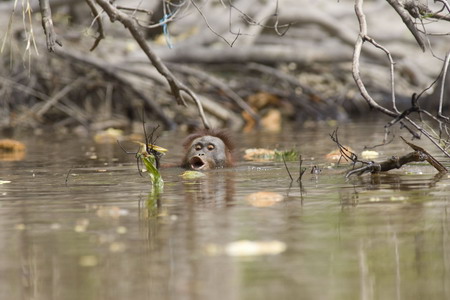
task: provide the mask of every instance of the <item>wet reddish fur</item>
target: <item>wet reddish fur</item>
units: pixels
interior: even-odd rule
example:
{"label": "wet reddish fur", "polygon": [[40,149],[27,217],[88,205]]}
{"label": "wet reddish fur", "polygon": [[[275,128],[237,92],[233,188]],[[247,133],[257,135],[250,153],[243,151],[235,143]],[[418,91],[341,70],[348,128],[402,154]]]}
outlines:
{"label": "wet reddish fur", "polygon": [[[189,148],[194,140],[200,137],[207,136],[212,136],[216,137],[220,139],[224,142],[225,146],[226,156],[227,158],[225,166],[230,167],[234,165],[234,161],[232,153],[235,147],[229,135],[225,130],[219,129],[204,129],[196,132],[186,137],[183,143],[184,148],[186,153]],[[186,154],[182,162],[182,166],[188,165],[188,158]]]}

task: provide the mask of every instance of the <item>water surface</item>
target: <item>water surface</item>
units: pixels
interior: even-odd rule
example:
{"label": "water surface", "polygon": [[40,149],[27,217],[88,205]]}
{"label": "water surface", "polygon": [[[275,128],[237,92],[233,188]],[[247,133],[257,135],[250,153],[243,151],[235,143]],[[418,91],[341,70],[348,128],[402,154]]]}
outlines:
{"label": "water surface", "polygon": [[[28,149],[24,161],[0,162],[0,180],[9,181],[0,186],[0,299],[449,299],[450,293],[449,176],[437,177],[435,171],[425,163],[414,164],[385,174],[345,180],[341,170],[326,168],[331,165],[323,157],[335,147],[329,136],[335,127],[316,124],[307,128],[293,128],[281,134],[257,133],[235,134],[239,158],[246,148],[259,147],[285,149],[298,148],[307,168],[317,165],[324,169],[320,175],[305,174],[301,184],[291,183],[282,162],[247,162],[240,160],[235,168],[207,172],[207,178],[192,180],[181,179],[179,168],[165,168],[162,172],[165,183],[164,192],[158,201],[151,199],[148,178],[139,176],[133,156],[125,154],[116,144],[98,145],[90,139],[72,139],[55,136],[18,137],[26,143]],[[339,130],[341,142],[359,151],[366,145],[381,143],[383,136],[383,124],[357,124],[342,124]],[[157,142],[171,151],[163,161],[177,163],[181,158],[180,133],[164,133]],[[245,255],[245,248],[232,253],[229,246],[241,241],[250,241],[258,245],[285,245],[283,249]],[[261,207],[248,200],[248,195],[262,191],[281,194],[284,200]],[[382,159],[411,152],[410,147],[397,140],[379,150]],[[430,150],[448,167],[449,163],[425,141],[417,141],[418,145]],[[298,162],[288,162],[289,167],[294,177],[298,176]]]}

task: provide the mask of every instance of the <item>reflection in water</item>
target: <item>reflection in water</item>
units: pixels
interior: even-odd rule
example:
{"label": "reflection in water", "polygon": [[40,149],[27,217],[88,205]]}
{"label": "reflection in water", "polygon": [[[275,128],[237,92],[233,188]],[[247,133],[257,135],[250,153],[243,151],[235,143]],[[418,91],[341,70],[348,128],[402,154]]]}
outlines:
{"label": "reflection in water", "polygon": [[[22,162],[0,162],[0,188],[0,299],[300,299],[450,299],[449,176],[434,177],[434,172],[421,164],[389,174],[365,176],[348,181],[342,176],[329,172],[321,155],[329,152],[327,148],[329,128],[316,127],[310,131],[292,131],[282,137],[255,135],[240,139],[242,148],[277,145],[288,149],[305,140],[313,142],[299,147],[308,170],[314,165],[324,167],[321,174],[304,174],[301,185],[291,184],[282,163],[241,163],[235,168],[208,172],[206,177],[187,181],[180,176],[183,170],[175,168],[163,169],[164,191],[159,197],[153,197],[146,177],[139,177],[134,163],[116,146],[100,146],[78,141],[52,144],[30,141],[34,146]],[[374,127],[358,128],[362,136],[355,136],[353,128],[340,127],[343,140],[351,145],[375,133]],[[248,198],[254,195],[273,195],[276,201],[265,200],[271,205],[253,205]],[[249,256],[239,255],[226,250],[236,245],[246,245]],[[388,156],[400,151],[402,146],[391,145],[381,154]],[[282,251],[254,250],[272,245],[282,245]],[[169,149],[169,141],[181,140],[168,136],[159,143]],[[168,156],[169,163],[179,161],[179,157]],[[298,163],[293,162],[288,168],[298,170]],[[71,171],[66,186],[65,181],[70,167]]]}
{"label": "reflection in water", "polygon": [[186,203],[200,207],[209,207],[214,208],[226,207],[232,205],[235,191],[234,187],[235,185],[234,179],[236,175],[234,169],[220,169],[218,170],[206,172],[207,176],[198,178],[194,180],[183,180],[183,192]]}

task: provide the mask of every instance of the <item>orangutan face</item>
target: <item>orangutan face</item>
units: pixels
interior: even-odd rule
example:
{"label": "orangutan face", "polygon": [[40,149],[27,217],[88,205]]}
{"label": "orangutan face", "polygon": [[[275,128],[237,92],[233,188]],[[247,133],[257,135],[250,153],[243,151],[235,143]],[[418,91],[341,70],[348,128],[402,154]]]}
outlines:
{"label": "orangutan face", "polygon": [[[204,134],[199,134],[193,135],[187,138],[184,144],[186,150],[186,154],[183,160],[182,167],[195,170],[209,170],[211,169],[227,167],[232,165],[231,153],[230,146],[231,144],[223,133],[217,134],[219,136],[209,135],[207,130]],[[221,138],[220,134],[224,135]]]}

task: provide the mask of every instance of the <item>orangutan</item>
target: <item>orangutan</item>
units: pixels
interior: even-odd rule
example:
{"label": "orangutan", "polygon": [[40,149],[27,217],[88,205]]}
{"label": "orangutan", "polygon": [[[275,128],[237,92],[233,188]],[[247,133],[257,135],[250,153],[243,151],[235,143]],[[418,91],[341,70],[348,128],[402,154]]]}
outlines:
{"label": "orangutan", "polygon": [[233,163],[232,151],[234,150],[234,146],[226,132],[222,130],[203,130],[188,136],[185,140],[183,144],[186,153],[182,161],[181,167],[194,170],[209,170],[213,169],[233,166],[234,162]]}

